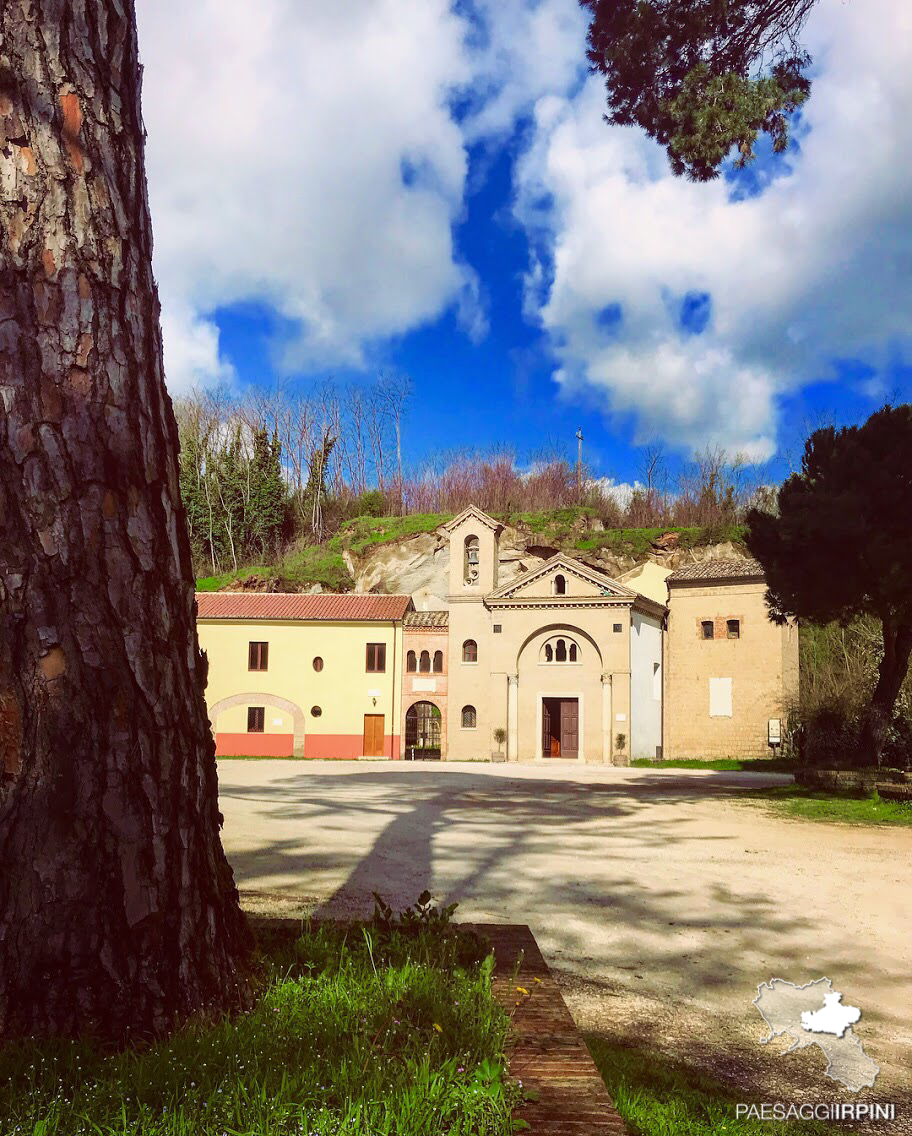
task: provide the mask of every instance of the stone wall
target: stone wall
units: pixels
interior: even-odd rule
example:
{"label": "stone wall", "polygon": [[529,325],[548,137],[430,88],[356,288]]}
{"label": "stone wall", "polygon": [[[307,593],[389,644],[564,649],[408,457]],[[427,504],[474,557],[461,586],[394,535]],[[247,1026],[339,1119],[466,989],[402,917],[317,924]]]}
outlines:
{"label": "stone wall", "polygon": [[[665,758],[752,758],[769,756],[768,721],[772,718],[785,719],[787,703],[798,687],[798,629],[794,625],[778,626],[770,622],[764,599],[765,583],[746,580],[721,583],[694,580],[692,584],[676,583],[671,586],[666,647]],[[739,620],[739,638],[727,638],[727,620]],[[704,621],[713,624],[714,638],[705,640],[701,631]],[[712,706],[711,693],[714,689],[718,705]]]}
{"label": "stone wall", "polygon": [[806,787],[845,790],[872,791],[878,783],[908,784],[912,785],[912,775],[901,771],[877,769],[850,770],[846,769],[821,769],[804,767],[797,770],[795,774],[796,782]]}

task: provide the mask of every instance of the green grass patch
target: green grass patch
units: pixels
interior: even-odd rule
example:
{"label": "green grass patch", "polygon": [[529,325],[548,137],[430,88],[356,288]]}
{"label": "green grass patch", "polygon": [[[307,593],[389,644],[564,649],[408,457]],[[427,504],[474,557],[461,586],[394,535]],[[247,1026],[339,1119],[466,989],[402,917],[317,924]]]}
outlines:
{"label": "green grass patch", "polygon": [[736,1104],[752,1102],[752,1098],[703,1071],[697,1070],[650,1050],[617,1045],[602,1037],[589,1036],[587,1044],[604,1082],[614,1098],[618,1111],[634,1136],[710,1136],[723,1132],[735,1136],[829,1136],[841,1130],[820,1122],[795,1120],[781,1121],[736,1118]]}
{"label": "green grass patch", "polygon": [[512,1131],[511,1110],[519,1091],[506,1079],[503,1049],[509,1019],[490,994],[493,960],[474,937],[440,925],[403,929],[327,926],[305,929],[302,936],[274,933],[264,944],[262,995],[254,1011],[216,1024],[187,1026],[168,1040],[147,1048],[110,1053],[86,1043],[23,1043],[0,1048],[0,1132],[34,1136],[293,1136],[386,1136],[408,1133],[412,1136],[503,1136]]}
{"label": "green grass patch", "polygon": [[414,514],[398,517],[359,517],[346,522],[342,527],[327,543],[326,548],[337,553],[347,550],[359,555],[366,553],[374,546],[392,542],[410,536],[434,532],[441,525],[452,519],[453,514]]}
{"label": "green grass patch", "polygon": [[196,586],[199,592],[214,592],[226,587],[238,580],[243,581],[255,575],[277,580],[280,588],[286,590],[317,584],[331,592],[346,592],[351,590],[353,582],[342,555],[326,546],[305,546],[286,552],[279,562],[270,566],[256,565],[213,576],[198,578]]}
{"label": "green grass patch", "polygon": [[226,587],[236,580],[244,580],[253,575],[273,575],[277,572],[275,567],[259,566],[250,566],[241,569],[216,575],[198,578],[196,582],[196,590],[200,592],[214,592]]}
{"label": "green grass patch", "polygon": [[325,590],[333,592],[345,592],[351,590],[353,581],[343,558],[339,552],[331,549],[327,546],[306,546],[285,555],[275,570],[282,580],[294,585],[321,584]]}
{"label": "green grass patch", "polygon": [[568,534],[571,528],[582,520],[588,523],[598,517],[598,509],[586,506],[574,506],[540,511],[518,511],[492,514],[495,519],[506,525],[539,534],[557,537]]}
{"label": "green grass patch", "polygon": [[671,759],[665,760],[640,758],[631,760],[631,766],[646,768],[678,768],[767,773],[794,773],[798,765],[794,760],[784,758],[732,759]]}
{"label": "green grass patch", "polygon": [[768,805],[772,811],[789,818],[863,825],[912,826],[912,804],[884,800],[875,792],[865,793],[808,788],[798,785],[785,785],[761,789],[739,790],[737,799],[754,801]]}
{"label": "green grass patch", "polygon": [[677,527],[673,526],[646,528],[612,529],[593,533],[576,541],[574,547],[581,551],[597,551],[605,548],[620,556],[630,556],[639,560],[647,556],[656,540],[668,533],[678,533],[678,549],[687,549],[729,541],[736,544],[744,543],[745,526],[733,524],[701,527]]}

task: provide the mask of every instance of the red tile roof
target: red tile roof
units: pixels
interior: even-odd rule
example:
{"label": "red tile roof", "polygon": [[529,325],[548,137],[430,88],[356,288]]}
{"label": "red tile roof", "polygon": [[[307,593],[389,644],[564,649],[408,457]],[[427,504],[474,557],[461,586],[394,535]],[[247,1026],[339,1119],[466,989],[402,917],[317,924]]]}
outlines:
{"label": "red tile roof", "polygon": [[197,593],[198,619],[253,619],[279,621],[384,621],[401,620],[413,604],[409,595],[261,593],[220,593]]}

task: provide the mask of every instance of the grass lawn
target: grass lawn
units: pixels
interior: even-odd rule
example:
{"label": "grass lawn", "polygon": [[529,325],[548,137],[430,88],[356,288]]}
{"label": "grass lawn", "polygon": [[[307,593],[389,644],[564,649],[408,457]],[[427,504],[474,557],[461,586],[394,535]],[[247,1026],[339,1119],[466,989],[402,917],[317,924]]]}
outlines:
{"label": "grass lawn", "polygon": [[868,794],[847,791],[843,792],[792,785],[785,785],[761,789],[748,789],[738,792],[736,799],[765,804],[779,815],[791,818],[862,825],[912,826],[912,804],[884,800],[875,792]]}
{"label": "grass lawn", "polygon": [[736,759],[718,759],[712,760],[684,759],[657,760],[642,758],[632,760],[631,765],[635,767],[656,768],[681,768],[729,771],[784,773],[793,773],[797,764],[790,759],[780,758]]}
{"label": "grass lawn", "polygon": [[261,938],[264,991],[254,1011],[216,1024],[187,1026],[166,1041],[146,1049],[108,1054],[86,1043],[16,1044],[0,1049],[0,1133],[41,1136],[298,1136],[409,1134],[413,1136],[504,1136],[512,1131],[511,1109],[519,1092],[504,1076],[503,1046],[510,1020],[490,995],[493,961],[476,938],[446,926],[399,929],[323,926],[296,936],[272,931]]}
{"label": "grass lawn", "polygon": [[662,1054],[638,1048],[623,1047],[597,1035],[585,1039],[603,1080],[614,1098],[617,1109],[634,1136],[709,1136],[723,1132],[736,1136],[827,1136],[844,1130],[819,1122],[794,1120],[780,1121],[737,1118],[735,1105],[753,1103],[750,1098],[716,1078],[675,1062]]}

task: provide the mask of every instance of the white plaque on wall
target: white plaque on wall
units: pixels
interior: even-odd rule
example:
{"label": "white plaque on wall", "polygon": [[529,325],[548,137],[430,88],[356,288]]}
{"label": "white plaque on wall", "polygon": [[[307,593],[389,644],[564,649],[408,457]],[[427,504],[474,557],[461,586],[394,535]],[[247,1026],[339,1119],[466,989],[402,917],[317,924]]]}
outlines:
{"label": "white plaque on wall", "polygon": [[427,679],[417,678],[413,680],[413,692],[436,692],[436,679]]}
{"label": "white plaque on wall", "polygon": [[732,717],[732,679],[729,677],[709,678],[709,709],[710,717]]}

